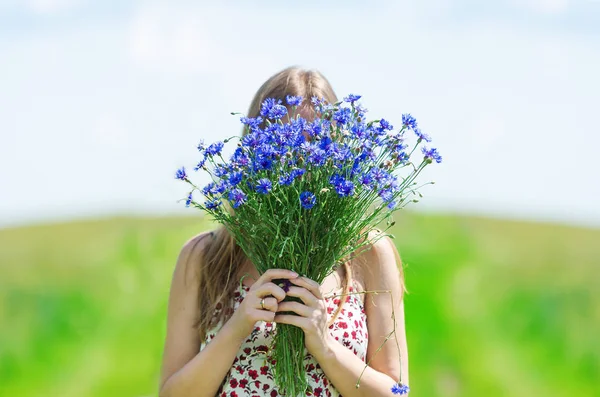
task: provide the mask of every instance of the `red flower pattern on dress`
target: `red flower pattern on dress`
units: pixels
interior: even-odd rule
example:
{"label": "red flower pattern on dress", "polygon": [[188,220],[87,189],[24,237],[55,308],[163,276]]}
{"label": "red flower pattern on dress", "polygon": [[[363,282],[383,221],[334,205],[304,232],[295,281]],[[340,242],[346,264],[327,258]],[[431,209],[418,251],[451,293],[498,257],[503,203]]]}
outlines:
{"label": "red flower pattern on dress", "polygon": [[[273,335],[277,324],[269,322],[258,322],[252,332],[240,348],[231,368],[217,392],[217,396],[226,397],[252,397],[265,396],[276,397],[280,396],[273,380],[272,366],[276,361],[270,357],[270,346],[273,340]],[[365,362],[368,340],[368,335],[366,331],[366,315],[363,302],[359,295],[347,295],[343,308],[334,322],[328,329],[332,337],[355,354]],[[319,397],[340,397],[341,395],[328,380],[320,366],[308,352],[304,357],[309,387],[305,395]],[[326,300],[328,317],[330,320],[340,302],[340,297],[327,297]],[[234,294],[233,310],[237,309],[249,288],[244,286]],[[207,333],[206,340],[201,344],[200,351],[215,337],[222,324],[219,324]],[[356,291],[356,287],[350,286],[350,292]],[[223,308],[218,305],[215,315]]]}

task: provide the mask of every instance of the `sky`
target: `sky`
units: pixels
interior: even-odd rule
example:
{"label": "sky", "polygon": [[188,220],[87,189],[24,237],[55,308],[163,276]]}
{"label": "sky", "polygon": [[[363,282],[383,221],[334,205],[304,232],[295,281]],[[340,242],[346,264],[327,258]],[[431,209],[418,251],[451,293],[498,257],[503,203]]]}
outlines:
{"label": "sky", "polygon": [[[600,128],[597,119],[600,100],[600,0],[466,0],[285,2],[268,0],[259,2],[228,1],[0,0],[0,227],[110,215],[142,215],[193,214],[178,201],[186,195],[186,186],[173,178],[175,169],[184,165],[191,168],[199,158],[196,146],[201,139],[209,142],[240,134],[239,120],[229,112],[245,112],[257,88],[273,74],[292,64],[321,71],[331,82],[339,97],[359,93],[372,118],[384,117],[399,126],[402,113],[411,113],[445,158],[442,164],[429,166],[419,180],[436,182],[421,189],[425,197],[411,208],[419,211],[460,213],[600,226],[600,174],[595,151],[600,145]],[[195,180],[202,185],[207,177],[197,174]]]}

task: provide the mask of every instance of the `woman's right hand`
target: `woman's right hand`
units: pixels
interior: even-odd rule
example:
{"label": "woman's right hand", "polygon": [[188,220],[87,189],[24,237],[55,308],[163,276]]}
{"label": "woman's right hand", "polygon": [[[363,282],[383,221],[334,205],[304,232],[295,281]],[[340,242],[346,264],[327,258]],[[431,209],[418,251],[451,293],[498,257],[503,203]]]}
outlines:
{"label": "woman's right hand", "polygon": [[[243,340],[253,331],[256,322],[260,321],[271,322],[273,321],[278,308],[278,304],[286,297],[285,291],[280,287],[271,281],[275,279],[293,279],[298,277],[298,274],[290,270],[282,269],[269,269],[256,280],[247,293],[244,299],[234,313],[229,321],[232,325],[237,335]],[[261,302],[264,298],[264,310],[261,306]]]}

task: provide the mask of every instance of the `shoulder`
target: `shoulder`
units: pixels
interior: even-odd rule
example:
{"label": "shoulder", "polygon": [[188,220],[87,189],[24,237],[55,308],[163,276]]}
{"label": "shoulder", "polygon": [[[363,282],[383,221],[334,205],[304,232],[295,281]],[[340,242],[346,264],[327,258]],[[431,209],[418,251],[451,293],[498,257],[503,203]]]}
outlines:
{"label": "shoulder", "polygon": [[367,245],[361,249],[357,256],[357,264],[366,290],[386,289],[397,290],[403,290],[402,264],[394,242],[389,236],[385,235],[380,231],[376,230],[369,233]]}
{"label": "shoulder", "polygon": [[185,283],[191,279],[193,279],[195,275],[194,269],[198,267],[193,264],[197,265],[202,258],[202,254],[214,236],[214,231],[206,231],[195,236],[186,241],[181,249],[174,269],[173,280]]}

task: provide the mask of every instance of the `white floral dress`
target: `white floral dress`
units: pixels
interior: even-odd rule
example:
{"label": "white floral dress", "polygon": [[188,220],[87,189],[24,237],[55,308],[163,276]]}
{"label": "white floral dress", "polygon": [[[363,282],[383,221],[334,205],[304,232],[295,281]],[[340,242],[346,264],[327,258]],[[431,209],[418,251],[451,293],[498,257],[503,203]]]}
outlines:
{"label": "white floral dress", "polygon": [[[273,340],[273,332],[276,327],[276,323],[266,322],[257,322],[253,331],[241,346],[239,351],[216,396],[221,397],[275,397],[280,395],[274,382],[273,377],[266,354]],[[364,306],[361,295],[346,295],[346,300],[335,322],[329,327],[331,336],[355,354],[364,362],[366,358],[368,336]],[[328,380],[320,366],[311,355],[307,354],[305,358],[305,365],[309,387],[306,396],[329,397],[336,397],[341,395]],[[326,297],[328,320],[334,314],[340,301],[340,297]],[[233,311],[238,308],[250,287],[243,285],[235,292]],[[201,351],[216,335],[221,326],[220,324],[208,331],[206,339],[200,346]],[[350,287],[350,292],[357,291],[356,285]],[[217,308],[216,315],[221,308]]]}

